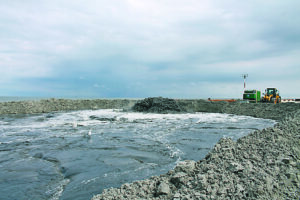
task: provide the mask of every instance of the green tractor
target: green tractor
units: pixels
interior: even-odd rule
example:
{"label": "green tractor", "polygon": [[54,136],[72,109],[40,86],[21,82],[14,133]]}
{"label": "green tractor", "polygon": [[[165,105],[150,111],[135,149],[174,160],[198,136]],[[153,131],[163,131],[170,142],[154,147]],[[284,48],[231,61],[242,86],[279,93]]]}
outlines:
{"label": "green tractor", "polygon": [[243,100],[247,100],[252,103],[256,103],[261,101],[261,91],[255,90],[245,90],[243,96]]}

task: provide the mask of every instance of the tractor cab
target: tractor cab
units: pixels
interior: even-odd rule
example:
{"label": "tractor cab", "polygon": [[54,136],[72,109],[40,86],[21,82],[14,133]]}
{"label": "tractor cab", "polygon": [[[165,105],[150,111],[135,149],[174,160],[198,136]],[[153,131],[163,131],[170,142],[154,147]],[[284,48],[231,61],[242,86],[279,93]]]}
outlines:
{"label": "tractor cab", "polygon": [[274,94],[278,93],[276,88],[267,88],[266,91],[265,95],[266,93],[268,96],[272,95],[276,95]]}

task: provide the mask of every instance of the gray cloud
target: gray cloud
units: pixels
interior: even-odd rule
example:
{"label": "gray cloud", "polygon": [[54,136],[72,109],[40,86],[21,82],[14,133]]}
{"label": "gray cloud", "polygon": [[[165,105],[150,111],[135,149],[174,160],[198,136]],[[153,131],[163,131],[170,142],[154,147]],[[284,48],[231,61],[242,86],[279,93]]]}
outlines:
{"label": "gray cloud", "polygon": [[243,81],[240,74],[249,73],[249,86],[261,89],[272,86],[284,89],[286,96],[291,97],[295,95],[300,96],[300,92],[295,93],[295,88],[298,83],[300,54],[299,43],[300,19],[298,10],[300,3],[291,0],[283,1],[243,1],[231,0],[227,1],[213,0],[167,0],[163,1],[155,0],[98,1],[94,0],[58,1],[39,1],[32,0],[26,1],[7,1],[0,4],[0,71],[2,75],[0,91],[3,95],[34,95],[73,96],[128,97],[164,96],[179,97],[221,97],[225,96],[240,97]]}

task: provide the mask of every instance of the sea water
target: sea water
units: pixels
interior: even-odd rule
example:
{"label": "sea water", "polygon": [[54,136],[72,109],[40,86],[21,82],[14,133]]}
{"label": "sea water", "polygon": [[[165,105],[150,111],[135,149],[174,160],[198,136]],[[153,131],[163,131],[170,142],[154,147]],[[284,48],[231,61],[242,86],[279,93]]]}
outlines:
{"label": "sea water", "polygon": [[88,110],[84,111],[62,112],[32,115],[0,115],[0,199],[37,200],[44,199],[61,200],[74,199],[78,200],[89,199],[94,195],[100,193],[104,188],[118,187],[122,184],[151,177],[165,173],[174,167],[178,161],[203,159],[221,137],[229,137],[235,140],[253,131],[274,125],[276,121],[224,114],[199,113],[189,114],[150,114],[127,112],[121,110],[103,109],[94,111]]}

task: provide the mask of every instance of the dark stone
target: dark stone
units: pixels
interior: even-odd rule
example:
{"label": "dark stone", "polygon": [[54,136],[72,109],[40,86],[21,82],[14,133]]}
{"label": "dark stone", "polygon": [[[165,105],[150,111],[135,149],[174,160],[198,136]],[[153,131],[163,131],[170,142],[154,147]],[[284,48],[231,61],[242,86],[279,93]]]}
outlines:
{"label": "dark stone", "polygon": [[43,154],[41,153],[37,153],[32,157],[36,158],[40,158],[39,159],[43,158]]}
{"label": "dark stone", "polygon": [[150,97],[152,98],[147,98],[143,100],[137,102],[133,107],[133,111],[142,112],[161,113],[175,113],[182,112],[184,111],[174,99],[165,98],[159,97]]}
{"label": "dark stone", "polygon": [[113,122],[111,121],[116,121],[116,118],[110,118],[100,117],[93,115],[89,117],[89,118],[93,120],[104,121],[108,121]]}

